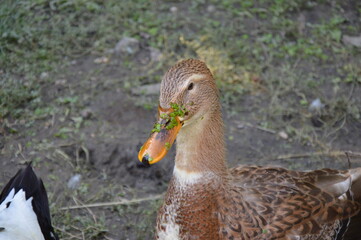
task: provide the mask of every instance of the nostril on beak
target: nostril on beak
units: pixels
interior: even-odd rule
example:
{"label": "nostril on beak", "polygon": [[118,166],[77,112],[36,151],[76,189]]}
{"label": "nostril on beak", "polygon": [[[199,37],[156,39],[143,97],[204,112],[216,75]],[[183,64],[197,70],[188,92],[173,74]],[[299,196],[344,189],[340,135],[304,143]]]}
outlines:
{"label": "nostril on beak", "polygon": [[142,158],[142,163],[144,167],[150,167],[151,165],[149,163],[149,157],[150,156],[146,155]]}

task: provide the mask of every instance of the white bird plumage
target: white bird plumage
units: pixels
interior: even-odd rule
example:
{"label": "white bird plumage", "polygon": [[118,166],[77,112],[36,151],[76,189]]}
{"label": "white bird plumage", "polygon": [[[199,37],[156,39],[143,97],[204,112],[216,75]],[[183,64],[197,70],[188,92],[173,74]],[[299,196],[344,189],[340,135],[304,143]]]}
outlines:
{"label": "white bird plumage", "polygon": [[[24,190],[19,190],[15,195],[15,189],[13,188],[10,193],[5,200],[0,206],[0,226],[5,229],[0,233],[0,240],[13,240],[17,239],[26,240],[44,240],[44,237],[42,233],[35,213],[32,206],[32,202],[33,198],[31,197],[26,201]],[[8,203],[10,205],[7,207]]]}
{"label": "white bird plumage", "polygon": [[42,180],[37,177],[29,164],[25,169],[19,170],[15,176],[7,183],[0,195],[0,240],[58,240],[51,224],[47,195]]}

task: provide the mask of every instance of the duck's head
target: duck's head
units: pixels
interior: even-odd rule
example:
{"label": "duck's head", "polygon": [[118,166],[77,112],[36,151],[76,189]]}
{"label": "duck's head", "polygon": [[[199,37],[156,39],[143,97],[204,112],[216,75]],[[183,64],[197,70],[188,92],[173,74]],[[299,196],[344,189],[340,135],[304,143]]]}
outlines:
{"label": "duck's head", "polygon": [[203,61],[192,59],[188,59],[177,63],[167,71],[163,78],[161,83],[159,104],[158,109],[158,120],[154,127],[150,136],[139,152],[138,157],[143,164],[148,166],[159,161],[165,156],[175,140],[177,135],[181,129],[193,123],[202,118],[206,113],[210,111],[213,106],[218,106],[218,89],[211,73]]}

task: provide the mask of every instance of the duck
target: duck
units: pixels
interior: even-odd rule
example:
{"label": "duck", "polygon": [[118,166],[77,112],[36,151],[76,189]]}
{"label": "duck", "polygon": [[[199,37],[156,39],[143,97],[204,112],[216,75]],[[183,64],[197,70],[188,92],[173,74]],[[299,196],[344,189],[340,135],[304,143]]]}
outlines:
{"label": "duck", "polygon": [[158,212],[154,239],[169,240],[301,240],[361,239],[361,167],[347,170],[323,169],[308,171],[296,171],[274,166],[241,165],[228,169],[226,158],[226,150],[224,136],[224,125],[221,112],[220,94],[211,71],[203,61],[195,59],[186,59],[177,63],[166,72],[161,81],[158,111],[158,119],[153,128],[149,137],[141,148],[138,154],[139,161],[148,167],[160,161],[167,153],[176,140],[176,151],[174,169],[163,203]]}
{"label": "duck", "polygon": [[38,178],[30,164],[28,164],[25,168],[21,169],[14,175],[4,187],[0,195],[0,240],[60,240],[55,232],[51,222],[47,193],[42,180]]}

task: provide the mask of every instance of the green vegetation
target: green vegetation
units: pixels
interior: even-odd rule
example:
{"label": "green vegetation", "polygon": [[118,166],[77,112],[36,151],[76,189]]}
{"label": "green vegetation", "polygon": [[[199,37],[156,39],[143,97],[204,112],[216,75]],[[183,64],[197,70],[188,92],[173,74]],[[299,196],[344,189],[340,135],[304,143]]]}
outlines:
{"label": "green vegetation", "polygon": [[151,132],[153,133],[156,132],[160,132],[161,130],[162,125],[159,123],[155,123],[153,128]]}
{"label": "green vegetation", "polygon": [[174,103],[170,103],[170,105],[173,110],[171,113],[161,116],[162,119],[167,120],[168,123],[167,123],[165,127],[168,131],[169,130],[177,126],[178,124],[177,118],[175,117],[184,117],[187,111],[185,107],[183,106],[179,106],[178,104]]}
{"label": "green vegetation", "polygon": [[184,117],[187,112],[186,108],[183,106],[179,106],[178,104],[174,103],[170,103],[170,105],[173,110],[172,112],[168,113],[162,113],[160,116],[164,123],[155,123],[151,132],[153,133],[156,132],[160,132],[162,128],[169,130],[179,125],[176,117]]}
{"label": "green vegetation", "polygon": [[[219,86],[223,89],[224,103],[231,103],[237,100],[237,95],[253,89],[259,80],[265,80],[263,74],[265,68],[269,74],[273,73],[272,68],[278,65],[282,65],[284,60],[290,65],[308,63],[320,67],[311,71],[315,75],[323,75],[322,66],[331,66],[334,58],[338,60],[337,69],[341,69],[350,62],[349,56],[357,56],[357,51],[344,45],[341,40],[343,34],[358,34],[361,24],[352,24],[342,15],[342,2],[332,8],[327,0],[321,2],[293,0],[261,1],[246,0],[241,3],[235,0],[213,1],[192,1],[191,7],[185,11],[186,17],[178,13],[184,6],[177,3],[175,12],[168,11],[173,5],[170,1],[160,4],[150,1],[85,1],[81,0],[71,1],[49,1],[45,0],[31,1],[15,1],[5,0],[0,9],[0,14],[3,20],[0,24],[0,59],[2,74],[0,97],[0,114],[4,116],[9,115],[19,117],[24,109],[31,110],[41,103],[39,92],[44,82],[53,82],[53,78],[39,79],[41,73],[58,71],[60,67],[70,63],[66,60],[84,56],[91,52],[100,53],[110,48],[123,36],[130,36],[142,40],[146,36],[147,44],[162,49],[166,56],[175,60],[187,57],[197,57],[206,60],[219,82]],[[316,11],[321,6],[327,9],[327,17],[322,13],[310,22],[306,17],[307,12]],[[150,79],[141,77],[132,84],[138,84]],[[179,53],[174,52],[177,47],[185,49]],[[334,74],[342,79],[344,74]],[[205,11],[204,15],[196,14],[201,11]],[[355,61],[355,68],[361,63]]]}

